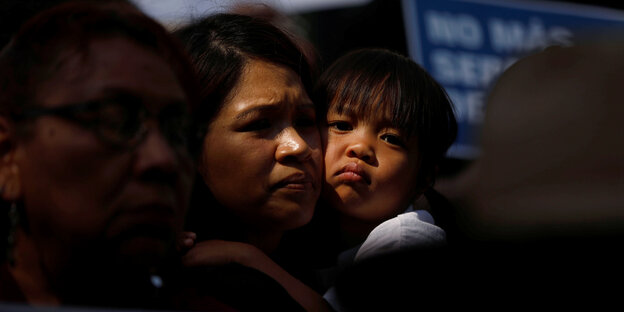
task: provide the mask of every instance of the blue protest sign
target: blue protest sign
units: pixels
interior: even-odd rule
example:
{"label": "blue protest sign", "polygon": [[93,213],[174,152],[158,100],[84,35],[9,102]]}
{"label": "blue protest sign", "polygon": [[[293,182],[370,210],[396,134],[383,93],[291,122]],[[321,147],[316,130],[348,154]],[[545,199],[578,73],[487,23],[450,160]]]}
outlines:
{"label": "blue protest sign", "polygon": [[448,152],[449,157],[464,159],[475,159],[479,153],[479,134],[485,111],[485,100],[489,89],[503,71],[521,57],[553,45],[570,46],[588,39],[607,38],[612,34],[624,32],[624,12],[602,8],[558,2],[542,1],[502,1],[402,0],[409,55],[444,86],[455,106],[459,129],[457,140]]}

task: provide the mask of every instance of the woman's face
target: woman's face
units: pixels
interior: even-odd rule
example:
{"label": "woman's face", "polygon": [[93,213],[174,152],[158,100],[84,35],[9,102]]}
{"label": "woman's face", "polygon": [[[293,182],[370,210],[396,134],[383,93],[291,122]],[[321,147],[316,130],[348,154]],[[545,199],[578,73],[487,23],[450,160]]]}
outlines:
{"label": "woman's face", "polygon": [[315,108],[305,91],[299,76],[289,68],[259,60],[251,60],[247,64],[238,83],[227,98],[222,108],[210,124],[205,138],[200,170],[205,181],[217,200],[241,219],[251,230],[268,231],[279,231],[300,227],[310,220],[321,189],[322,153],[320,137],[316,122]]}

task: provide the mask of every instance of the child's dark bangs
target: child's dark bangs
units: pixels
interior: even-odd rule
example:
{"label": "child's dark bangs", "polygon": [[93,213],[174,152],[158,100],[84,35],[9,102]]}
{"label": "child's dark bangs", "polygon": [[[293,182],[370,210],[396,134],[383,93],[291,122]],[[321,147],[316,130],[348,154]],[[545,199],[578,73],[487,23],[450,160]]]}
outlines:
{"label": "child's dark bangs", "polygon": [[356,116],[360,119],[369,120],[378,119],[382,113],[386,117],[393,115],[395,98],[395,94],[387,89],[386,82],[389,75],[382,77],[376,77],[359,73],[348,75],[344,75],[338,84],[329,109],[338,113],[351,116]]}
{"label": "child's dark bangs", "polygon": [[390,122],[393,127],[399,130],[408,137],[416,134],[416,128],[418,123],[416,110],[417,100],[411,96],[415,92],[406,90],[405,83],[401,83],[396,75],[385,73],[387,74],[377,76],[368,74],[362,75],[350,75],[341,80],[341,85],[336,89],[340,91],[335,94],[330,109],[340,114],[352,116],[356,116],[360,119],[369,121],[382,119]]}

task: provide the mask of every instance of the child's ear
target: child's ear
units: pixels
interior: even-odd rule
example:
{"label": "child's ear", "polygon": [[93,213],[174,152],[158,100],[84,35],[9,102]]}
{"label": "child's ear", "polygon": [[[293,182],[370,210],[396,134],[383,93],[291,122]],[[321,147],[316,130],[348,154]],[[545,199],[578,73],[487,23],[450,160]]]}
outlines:
{"label": "child's ear", "polygon": [[413,192],[412,203],[415,207],[419,206],[418,204],[421,200],[428,188],[428,186],[423,183],[416,183],[416,187]]}
{"label": "child's ear", "polygon": [[415,184],[416,184],[416,188],[414,194],[412,202],[415,206],[428,190],[433,187],[435,181],[435,177],[437,176],[439,170],[439,166],[437,164],[431,171],[421,176],[417,176]]}
{"label": "child's ear", "polygon": [[15,148],[14,131],[12,131],[11,124],[6,117],[0,116],[0,195],[2,199],[8,202],[15,201],[21,197],[21,184],[19,172],[19,169],[15,160]]}

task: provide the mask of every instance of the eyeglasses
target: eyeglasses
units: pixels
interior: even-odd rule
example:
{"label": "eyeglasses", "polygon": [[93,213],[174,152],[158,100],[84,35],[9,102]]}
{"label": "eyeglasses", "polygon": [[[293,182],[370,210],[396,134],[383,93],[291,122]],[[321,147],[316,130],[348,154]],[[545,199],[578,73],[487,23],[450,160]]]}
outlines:
{"label": "eyeglasses", "polygon": [[146,122],[149,118],[156,117],[160,131],[173,148],[188,148],[191,140],[191,123],[186,103],[175,103],[166,106],[155,116],[147,109],[140,99],[132,95],[117,95],[117,96],[57,107],[34,107],[23,110],[13,116],[16,120],[23,119],[32,119],[48,115],[56,116],[68,120],[94,132],[102,141],[116,148],[127,149],[136,147],[146,138],[148,131]]}

